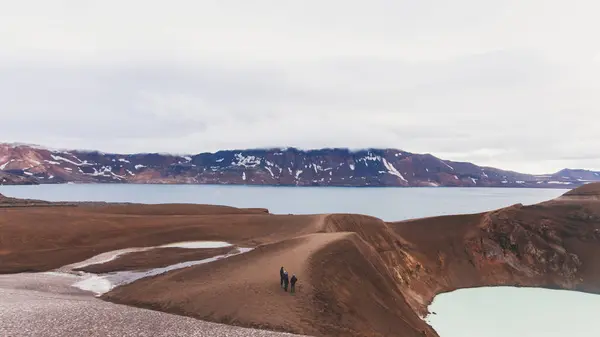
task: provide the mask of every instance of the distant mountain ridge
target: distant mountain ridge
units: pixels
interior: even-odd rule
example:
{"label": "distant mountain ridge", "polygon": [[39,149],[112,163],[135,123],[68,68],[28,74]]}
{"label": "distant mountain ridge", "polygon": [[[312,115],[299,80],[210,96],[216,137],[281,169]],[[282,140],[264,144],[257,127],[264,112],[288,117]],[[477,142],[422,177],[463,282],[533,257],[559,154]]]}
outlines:
{"label": "distant mountain ridge", "polygon": [[417,154],[395,149],[368,149],[356,151],[340,148],[328,148],[312,150],[301,150],[294,148],[231,150],[191,155],[179,155],[152,153],[126,154],[105,153],[97,151],[66,150],[50,149],[35,145],[19,144],[0,144],[0,184],[98,183],[210,184],[310,186],[387,186],[410,187],[435,186],[478,187],[507,187],[572,188],[590,182],[600,181],[600,172],[574,169],[565,169],[553,174],[543,175],[533,175],[487,167],[481,167],[471,163],[443,160],[430,154]]}

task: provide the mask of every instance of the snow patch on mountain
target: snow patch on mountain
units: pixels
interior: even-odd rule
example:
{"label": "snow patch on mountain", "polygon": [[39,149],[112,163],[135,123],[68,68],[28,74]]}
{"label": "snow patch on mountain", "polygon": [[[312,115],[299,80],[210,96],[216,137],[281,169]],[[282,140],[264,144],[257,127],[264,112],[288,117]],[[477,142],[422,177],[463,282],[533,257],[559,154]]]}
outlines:
{"label": "snow patch on mountain", "polygon": [[232,161],[231,165],[234,166],[242,166],[248,168],[252,168],[258,166],[261,162],[261,158],[258,158],[254,156],[245,156],[241,154],[243,153],[236,153],[234,156],[236,161]]}
{"label": "snow patch on mountain", "polygon": [[388,171],[387,173],[391,174],[398,177],[403,180],[403,181],[408,182],[400,172],[390,163],[384,158],[383,159],[383,163],[386,168]]}
{"label": "snow patch on mountain", "polygon": [[[50,154],[51,158],[56,161],[63,161],[78,166],[84,165],[84,163],[80,160],[77,158],[79,161],[79,163],[61,156]],[[77,157],[72,156],[75,158]]]}

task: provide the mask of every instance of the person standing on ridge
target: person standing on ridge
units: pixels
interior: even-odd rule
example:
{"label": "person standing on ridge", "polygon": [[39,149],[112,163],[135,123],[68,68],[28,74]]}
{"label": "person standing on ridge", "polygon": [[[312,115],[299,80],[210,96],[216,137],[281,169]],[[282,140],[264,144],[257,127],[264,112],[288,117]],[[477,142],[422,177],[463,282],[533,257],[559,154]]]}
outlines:
{"label": "person standing on ridge", "polygon": [[293,274],[291,279],[290,282],[291,287],[290,288],[290,293],[295,293],[295,285],[298,279],[297,278],[295,274]]}
{"label": "person standing on ridge", "polygon": [[284,271],[284,280],[283,278],[284,284],[284,291],[287,292],[289,281],[289,279],[287,271]]}
{"label": "person standing on ridge", "polygon": [[283,265],[280,270],[280,283],[282,289],[284,285],[284,273],[285,271]]}

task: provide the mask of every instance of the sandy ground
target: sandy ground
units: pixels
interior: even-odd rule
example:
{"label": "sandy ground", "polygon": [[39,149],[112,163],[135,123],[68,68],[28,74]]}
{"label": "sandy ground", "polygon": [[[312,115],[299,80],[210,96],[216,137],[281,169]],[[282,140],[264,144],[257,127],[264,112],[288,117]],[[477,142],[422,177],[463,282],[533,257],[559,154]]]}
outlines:
{"label": "sandy ground", "polygon": [[236,327],[207,322],[182,316],[105,302],[94,297],[90,294],[69,286],[77,277],[41,273],[0,275],[0,336],[18,337],[23,336],[52,337],[87,336],[91,337],[120,336],[196,336],[200,337],[225,336],[253,337],[266,336],[299,336],[288,334]]}

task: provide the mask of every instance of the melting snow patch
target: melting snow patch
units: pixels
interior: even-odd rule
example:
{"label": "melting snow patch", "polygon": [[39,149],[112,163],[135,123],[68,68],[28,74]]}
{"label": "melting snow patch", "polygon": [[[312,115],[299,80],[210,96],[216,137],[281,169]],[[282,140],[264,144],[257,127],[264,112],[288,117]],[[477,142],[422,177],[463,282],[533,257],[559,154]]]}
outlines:
{"label": "melting snow patch", "polygon": [[221,159],[217,159],[215,162],[219,163],[224,161],[224,158],[219,158]]}
{"label": "melting snow patch", "polygon": [[149,277],[165,273],[172,270],[180,269],[192,266],[211,262],[226,258],[251,251],[254,248],[239,248],[239,250],[225,254],[201,260],[183,262],[164,267],[141,271],[121,271],[98,275],[92,274],[85,274],[88,276],[83,279],[71,285],[83,290],[94,292],[99,296],[111,290],[117,286],[128,284],[143,278]]}
{"label": "melting snow patch", "polygon": [[272,167],[265,166],[267,167],[265,167],[273,178],[275,178],[275,176],[271,168]]}
{"label": "melting snow patch", "polygon": [[567,185],[572,184],[571,182],[567,182],[555,181],[549,181],[546,183],[551,184],[558,184]]}
{"label": "melting snow patch", "polygon": [[442,160],[440,161],[446,166],[452,170],[454,170],[454,168]]}
{"label": "melting snow patch", "polygon": [[131,162],[126,159],[122,158],[121,159],[120,157],[119,162],[128,163],[129,163]]}
{"label": "melting snow patch", "polygon": [[353,164],[349,164],[349,166],[351,170],[355,170],[355,165]]}
{"label": "melting snow patch", "polygon": [[99,295],[103,294],[109,291],[113,288],[113,284],[110,281],[103,277],[95,275],[93,275],[88,278],[82,280],[71,285],[82,290],[93,292]]}
{"label": "melting snow patch", "polygon": [[236,162],[234,161],[230,164],[234,166],[255,167],[257,166],[261,163],[261,159],[254,156],[244,156],[240,153],[235,154],[235,156]]}
{"label": "melting snow patch", "polygon": [[400,172],[390,163],[384,158],[383,159],[383,163],[386,168],[388,171],[387,173],[394,175],[398,177],[403,180],[403,181],[408,182]]}
{"label": "melting snow patch", "polygon": [[370,153],[368,153],[368,155],[362,158],[361,159],[361,160],[368,161],[380,161],[382,157],[373,155]]}
{"label": "melting snow patch", "polygon": [[49,164],[58,165],[60,165],[60,162],[52,161],[48,160],[45,160],[43,161]]}
{"label": "melting snow patch", "polygon": [[245,182],[246,178],[246,174],[244,171],[242,174],[242,178]]}
{"label": "melting snow patch", "polygon": [[5,163],[0,166],[0,170],[4,170],[8,164],[14,161],[14,159],[13,159],[9,160],[9,161]]}
{"label": "melting snow patch", "polygon": [[73,161],[68,159],[61,156],[59,156],[51,154],[52,159],[53,159],[57,161],[62,161],[70,163],[77,166],[83,165],[83,163],[78,158],[79,162],[79,163]]}
{"label": "melting snow patch", "polygon": [[295,179],[298,179],[299,177],[303,171],[304,170],[297,170],[296,172]]}
{"label": "melting snow patch", "polygon": [[189,241],[185,242],[180,242],[163,245],[158,248],[187,248],[191,249],[210,248],[216,248],[229,247],[233,245],[227,242],[217,241]]}
{"label": "melting snow patch", "polygon": [[147,167],[144,165],[138,164],[134,166],[136,170],[139,170],[141,168]]}

